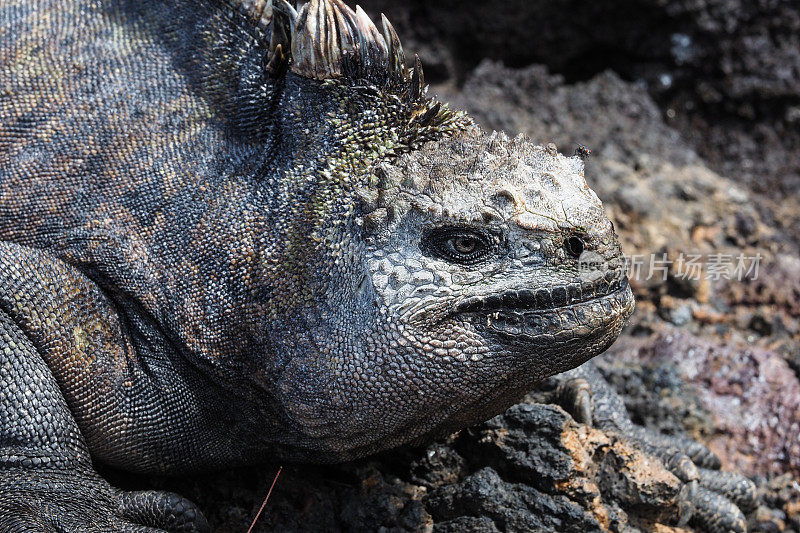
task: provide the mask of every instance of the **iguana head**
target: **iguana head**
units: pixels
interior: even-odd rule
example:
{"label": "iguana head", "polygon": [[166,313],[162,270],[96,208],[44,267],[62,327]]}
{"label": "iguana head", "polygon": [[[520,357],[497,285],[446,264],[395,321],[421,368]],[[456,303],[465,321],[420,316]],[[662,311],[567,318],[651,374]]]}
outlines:
{"label": "iguana head", "polygon": [[455,365],[462,386],[472,369],[480,395],[475,389],[468,398],[486,397],[487,392],[514,386],[526,391],[532,383],[578,365],[603,350],[615,338],[634,307],[617,236],[598,199],[584,181],[584,161],[580,156],[564,157],[553,147],[536,146],[522,136],[510,141],[503,133],[487,134],[476,128],[448,136],[376,167],[378,197],[363,206],[367,229],[365,258],[369,268],[361,291],[373,290],[380,315],[392,318],[391,331],[398,331],[419,356]]}
{"label": "iguana head", "polygon": [[255,2],[256,20],[268,28],[270,54],[265,63],[275,100],[274,128],[282,133],[275,147],[275,170],[265,179],[270,205],[284,206],[263,216],[269,237],[246,236],[260,247],[245,273],[252,290],[248,335],[259,339],[254,359],[263,367],[262,388],[279,407],[281,435],[270,434],[288,456],[330,461],[363,455],[432,434],[453,431],[492,416],[512,404],[544,378],[576,366],[603,351],[617,336],[634,308],[619,243],[596,195],[585,184],[583,158],[561,156],[554,147],[538,147],[526,139],[482,132],[465,114],[453,111],[427,97],[419,59],[409,67],[395,33],[386,19],[380,32],[360,9],[354,11],[337,0],[313,0],[296,11],[284,2]]}
{"label": "iguana head", "polygon": [[[335,376],[332,387],[344,408],[333,439],[324,438],[337,451],[360,453],[401,443],[430,432],[448,433],[493,416],[515,402],[544,378],[575,367],[605,350],[619,334],[635,306],[617,236],[596,195],[585,183],[581,156],[563,157],[552,147],[536,146],[522,136],[510,141],[504,134],[488,134],[473,126],[373,166],[373,184],[361,191],[353,219],[353,240],[343,239],[349,250],[341,276],[345,290],[330,286],[332,330],[350,339],[337,344],[325,367]],[[368,442],[366,427],[381,440]],[[327,417],[337,409],[324,409]]]}

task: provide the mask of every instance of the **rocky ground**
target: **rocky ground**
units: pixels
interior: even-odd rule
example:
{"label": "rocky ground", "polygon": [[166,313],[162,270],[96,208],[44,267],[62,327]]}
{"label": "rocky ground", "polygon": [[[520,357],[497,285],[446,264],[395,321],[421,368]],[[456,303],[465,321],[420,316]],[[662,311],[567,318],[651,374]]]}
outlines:
{"label": "rocky ground", "polygon": [[[759,484],[760,506],[748,514],[750,531],[800,532],[800,196],[800,9],[793,0],[627,0],[612,3],[514,0],[477,2],[365,0],[367,11],[385,11],[396,24],[409,49],[419,51],[435,93],[469,112],[486,128],[526,134],[539,143],[553,142],[567,154],[581,144],[593,149],[586,175],[614,220],[628,256],[642,259],[640,274],[632,280],[638,299],[637,314],[619,342],[598,361],[604,374],[623,396],[634,421],[665,434],[686,434],[707,444],[722,459],[723,469],[743,472]],[[533,397],[494,419],[422,449],[403,449],[351,464],[327,467],[286,466],[256,531],[661,531],[673,531],[674,516],[653,515],[655,507],[678,513],[669,505],[675,479],[656,467],[645,480],[630,465],[642,460],[637,451],[577,423],[559,407],[533,403]],[[198,501],[219,531],[245,532],[267,492],[278,465],[193,479],[155,481]],[[757,279],[736,280],[736,260],[739,256],[760,257]],[[635,483],[647,497],[634,501],[618,486]],[[134,487],[143,480],[120,479]]]}

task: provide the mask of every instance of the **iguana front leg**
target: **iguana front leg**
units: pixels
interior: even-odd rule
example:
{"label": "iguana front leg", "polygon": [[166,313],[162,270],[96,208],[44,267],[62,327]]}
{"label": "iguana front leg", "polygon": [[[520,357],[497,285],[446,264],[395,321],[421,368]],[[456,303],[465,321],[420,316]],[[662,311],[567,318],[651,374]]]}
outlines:
{"label": "iguana front leg", "polygon": [[756,491],[753,483],[740,475],[720,471],[720,461],[711,451],[700,443],[688,438],[662,435],[632,423],[622,400],[590,361],[553,379],[559,384],[555,390],[554,399],[572,414],[576,420],[613,434],[661,460],[668,469],[686,485],[681,492],[681,506],[684,510],[683,522],[689,521],[700,530],[710,533],[746,532],[746,521],[742,511],[748,511],[755,507]]}
{"label": "iguana front leg", "polygon": [[[58,319],[59,310],[64,309],[53,295],[30,293],[38,288],[30,269],[46,264],[50,260],[38,252],[0,242],[0,532],[143,531],[201,531],[207,529],[206,522],[191,503],[174,494],[154,492],[128,493],[115,489],[95,472],[88,447],[57,381],[42,355],[42,349],[32,339],[41,336],[26,330],[38,326],[51,328],[49,349],[70,344],[61,338],[65,322]],[[63,358],[74,357],[77,353],[64,349]],[[60,279],[53,282],[68,284],[77,280]],[[40,302],[40,308],[30,308],[31,302]],[[76,401],[92,402],[88,397]],[[34,316],[38,324],[31,324]]]}

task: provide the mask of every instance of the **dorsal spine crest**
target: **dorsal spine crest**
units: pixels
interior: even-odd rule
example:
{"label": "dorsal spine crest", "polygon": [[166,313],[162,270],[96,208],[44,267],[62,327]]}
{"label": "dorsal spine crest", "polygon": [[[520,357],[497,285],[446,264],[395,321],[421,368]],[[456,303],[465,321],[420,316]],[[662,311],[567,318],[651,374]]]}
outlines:
{"label": "dorsal spine crest", "polygon": [[245,12],[247,18],[258,26],[269,50],[264,61],[265,68],[273,79],[277,79],[289,72],[303,78],[362,89],[375,88],[388,101],[393,101],[398,121],[395,125],[401,145],[411,147],[435,138],[440,134],[463,129],[473,123],[462,113],[456,112],[428,97],[421,60],[416,55],[409,65],[397,33],[386,17],[382,14],[380,31],[360,5],[353,9],[340,0],[312,0],[295,8],[286,0],[227,0]]}

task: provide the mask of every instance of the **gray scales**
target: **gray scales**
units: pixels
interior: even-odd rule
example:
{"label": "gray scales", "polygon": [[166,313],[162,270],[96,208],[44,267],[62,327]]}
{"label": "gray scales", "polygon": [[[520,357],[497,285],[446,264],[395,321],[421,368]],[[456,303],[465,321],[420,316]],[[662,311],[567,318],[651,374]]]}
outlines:
{"label": "gray scales", "polygon": [[[1,0],[0,13],[0,531],[192,531],[208,529],[199,509],[180,496],[155,491],[130,493],[115,489],[94,471],[96,462],[138,473],[182,473],[217,469],[272,460],[336,462],[444,435],[500,413],[545,378],[581,365],[613,343],[634,308],[615,231],[583,177],[584,158],[477,128],[467,116],[427,97],[420,59],[407,62],[396,33],[384,18],[380,31],[364,12],[334,0],[315,0],[297,9],[284,1]],[[562,394],[579,420],[616,431],[669,464],[686,481],[689,508],[707,531],[742,530],[744,517],[734,503],[752,497],[747,481],[697,467],[714,466],[713,457],[697,443],[648,435],[631,425],[618,398],[589,365],[562,375]],[[581,276],[579,258],[586,251],[605,262],[606,275],[590,279]]]}

